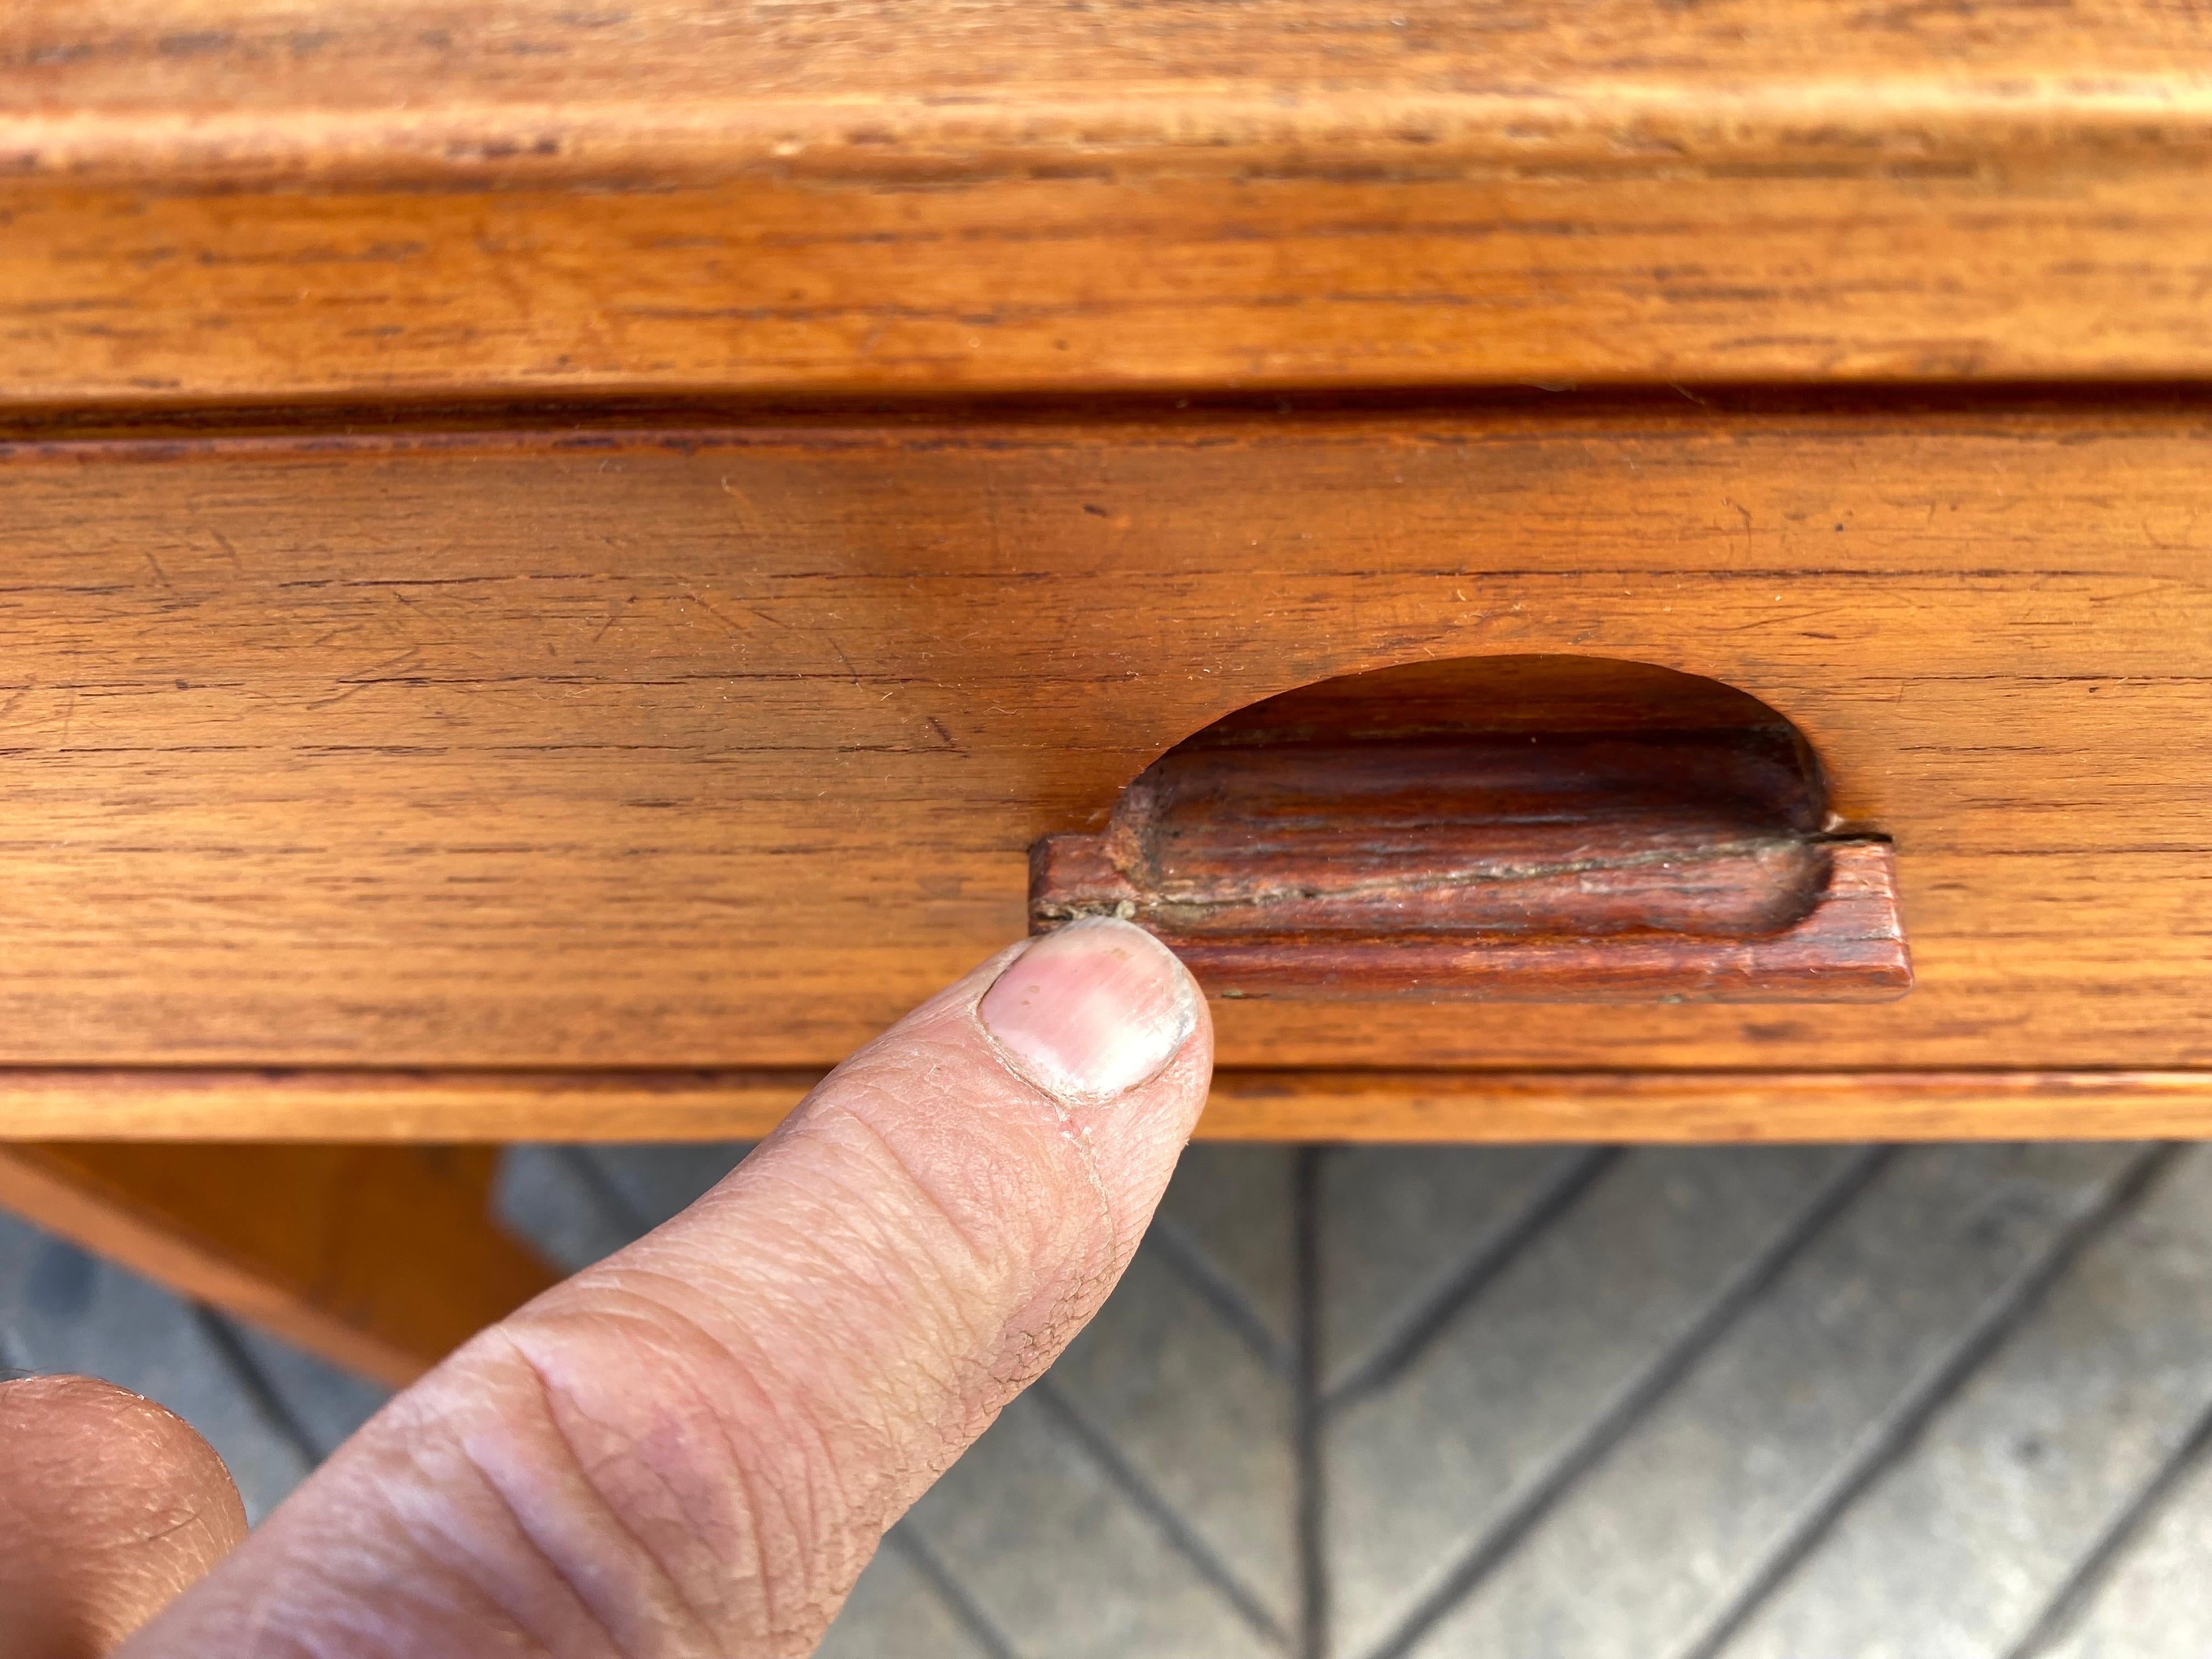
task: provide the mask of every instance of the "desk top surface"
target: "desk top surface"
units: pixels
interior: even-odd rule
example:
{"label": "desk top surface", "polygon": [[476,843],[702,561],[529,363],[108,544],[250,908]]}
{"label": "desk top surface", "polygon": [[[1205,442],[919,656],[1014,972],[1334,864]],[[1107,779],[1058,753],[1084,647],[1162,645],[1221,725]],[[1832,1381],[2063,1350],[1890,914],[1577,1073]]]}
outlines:
{"label": "desk top surface", "polygon": [[906,394],[1580,383],[2195,379],[2212,372],[2212,230],[2201,183],[2212,160],[2212,12],[2147,0],[2057,7],[1872,8],[1821,0],[1701,4],[1265,0],[1243,4],[663,3],[582,8],[563,0],[343,6],[314,0],[27,0],[0,20],[0,403],[25,407],[461,396]]}

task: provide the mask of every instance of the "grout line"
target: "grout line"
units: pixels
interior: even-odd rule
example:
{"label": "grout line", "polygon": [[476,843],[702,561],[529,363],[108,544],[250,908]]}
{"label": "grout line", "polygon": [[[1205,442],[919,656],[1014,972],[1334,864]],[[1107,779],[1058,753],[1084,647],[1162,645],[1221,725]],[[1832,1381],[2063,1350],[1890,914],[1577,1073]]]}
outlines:
{"label": "grout line", "polygon": [[1867,1433],[1703,1632],[1676,1650],[1671,1659],[1715,1659],[1753,1615],[1776,1593],[1878,1477],[1899,1461],[1940,1410],[2033,1315],[2051,1289],[2107,1228],[2136,1206],[2172,1159],[2176,1148],[2160,1146],[2139,1156],[2061,1231],[2045,1250],[1996,1291],[1957,1342]]}
{"label": "grout line", "polygon": [[1578,1480],[1617,1447],[1801,1255],[1866,1188],[1893,1154],[1885,1146],[1863,1150],[1822,1185],[1786,1228],[1723,1284],[1682,1334],[1619,1392],[1586,1432],[1554,1460],[1460,1559],[1437,1588],[1422,1598],[1387,1638],[1370,1651],[1370,1659],[1402,1659],[1429,1631],[1465,1600],[1496,1567],[1516,1551]]}
{"label": "grout line", "polygon": [[1217,1592],[1224,1597],[1249,1627],[1275,1647],[1288,1649],[1290,1636],[1261,1601],[1108,1438],[1082,1416],[1047,1376],[1032,1383],[1025,1394],[1042,1409],[1047,1419],[1105,1472],[1123,1495]]}
{"label": "grout line", "polygon": [[1332,1413],[1360,1396],[1389,1387],[1449,1322],[1452,1317],[1492,1281],[1554,1221],[1560,1218],[1621,1154],[1617,1147],[1588,1150],[1565,1161],[1541,1189],[1502,1226],[1475,1242],[1462,1260],[1388,1333],[1350,1372],[1326,1390],[1319,1408]]}
{"label": "grout line", "polygon": [[2103,1588],[2124,1552],[2162,1510],[2183,1480],[2212,1449],[2212,1405],[2207,1405],[2181,1443],[2147,1482],[2124,1505],[2016,1642],[2006,1650],[2002,1659],[2036,1659],[2070,1629]]}
{"label": "grout line", "polygon": [[1289,1376],[1295,1363],[1288,1345],[1275,1335],[1253,1301],[1187,1230],[1169,1218],[1155,1217],[1145,1242],[1194,1294],[1278,1376]]}
{"label": "grout line", "polygon": [[915,1570],[988,1659],[1019,1659],[1019,1650],[982,1607],[921,1539],[909,1521],[902,1520],[886,1533],[884,1542]]}
{"label": "grout line", "polygon": [[1320,1386],[1322,1346],[1323,1291],[1321,1181],[1325,1148],[1299,1146],[1293,1158],[1291,1194],[1293,1264],[1292,1419],[1294,1484],[1294,1543],[1298,1601],[1297,1651],[1299,1659],[1323,1659],[1330,1646],[1330,1586],[1325,1526],[1325,1493],[1321,1431],[1325,1405]]}
{"label": "grout line", "polygon": [[324,1461],[325,1455],[226,1316],[205,1304],[195,1302],[187,1304],[191,1316],[205,1339],[231,1371],[240,1389],[268,1427],[295,1449],[310,1472]]}
{"label": "grout line", "polygon": [[632,1242],[651,1231],[655,1224],[623,1191],[598,1161],[592,1148],[571,1144],[553,1146],[549,1148],[556,1161],[574,1177],[605,1220],[627,1236],[625,1242]]}

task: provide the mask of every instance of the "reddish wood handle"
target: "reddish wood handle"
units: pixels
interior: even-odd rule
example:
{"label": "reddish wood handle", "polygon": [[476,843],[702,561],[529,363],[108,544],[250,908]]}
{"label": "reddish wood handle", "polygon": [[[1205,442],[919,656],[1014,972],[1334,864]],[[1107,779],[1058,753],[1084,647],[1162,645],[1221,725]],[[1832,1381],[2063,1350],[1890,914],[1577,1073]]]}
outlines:
{"label": "reddish wood handle", "polygon": [[1360,730],[1310,698],[1299,721],[1225,723],[1170,752],[1130,786],[1103,833],[1048,836],[1032,848],[1030,922],[1040,932],[1085,915],[1117,915],[1139,922],[1175,949],[1210,990],[1221,996],[1467,998],[1607,1001],[1884,1000],[1911,984],[1888,842],[1829,830],[1817,769],[1791,730],[1778,721],[1695,728],[1556,732],[1392,729],[1363,712]]}
{"label": "reddish wood handle", "polygon": [[1032,849],[1031,929],[1044,932],[1083,915],[1117,915],[1139,921],[1171,946],[1211,994],[1225,997],[1357,999],[1390,996],[1554,1001],[1863,1001],[1892,1000],[1911,988],[1911,971],[1899,912],[1893,856],[1887,842],[1871,839],[1836,840],[1825,847],[1825,879],[1803,915],[1771,933],[1743,936],[1646,928],[1596,933],[1427,931],[1346,935],[1324,927],[1267,929],[1257,917],[1245,933],[1203,932],[1178,916],[1184,908],[1141,892],[1102,856],[1103,836],[1068,835],[1044,837]]}

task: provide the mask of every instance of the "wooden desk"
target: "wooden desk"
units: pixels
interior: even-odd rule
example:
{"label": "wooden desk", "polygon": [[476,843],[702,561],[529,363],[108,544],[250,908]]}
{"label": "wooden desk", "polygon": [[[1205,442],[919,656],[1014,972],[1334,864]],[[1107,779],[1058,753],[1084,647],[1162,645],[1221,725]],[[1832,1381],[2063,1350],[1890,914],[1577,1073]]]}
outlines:
{"label": "wooden desk", "polygon": [[[1322,0],[1206,8],[673,5],[586,16],[564,3],[357,9],[239,0],[33,1],[0,21],[0,479],[7,793],[0,972],[0,1199],[325,1346],[399,1375],[537,1281],[510,1261],[421,1313],[373,1285],[427,1271],[382,1242],[425,1205],[506,1261],[479,1218],[489,1160],[392,1144],[757,1135],[848,1048],[1024,927],[1031,843],[1102,826],[1132,778],[1208,724],[1291,689],[1408,663],[1506,656],[1659,666],[1750,695],[1803,738],[1835,823],[1891,837],[1915,988],[1891,1003],[1221,1001],[1222,1073],[1202,1133],[1251,1138],[1644,1139],[2196,1134],[2212,1119],[2212,31],[2173,9],[1898,15],[1820,4],[1389,7]],[[272,1234],[250,1196],[331,1192]],[[213,1142],[149,1159],[131,1140]]]}

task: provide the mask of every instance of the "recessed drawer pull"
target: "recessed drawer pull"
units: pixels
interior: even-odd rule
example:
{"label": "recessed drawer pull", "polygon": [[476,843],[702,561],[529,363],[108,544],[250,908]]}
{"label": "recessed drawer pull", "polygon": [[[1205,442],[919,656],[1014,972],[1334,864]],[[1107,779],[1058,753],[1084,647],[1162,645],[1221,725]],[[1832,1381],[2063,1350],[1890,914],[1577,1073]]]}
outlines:
{"label": "recessed drawer pull", "polygon": [[1890,844],[1830,824],[1819,767],[1795,727],[1756,699],[1715,683],[1642,665],[1574,658],[1493,658],[1425,664],[1327,682],[1239,711],[1170,750],[1129,786],[1103,833],[1047,836],[1032,848],[1030,921],[1041,931],[1085,915],[1118,914],[1152,930],[1222,996],[1469,998],[1608,1001],[1884,1000],[1911,986]]}

